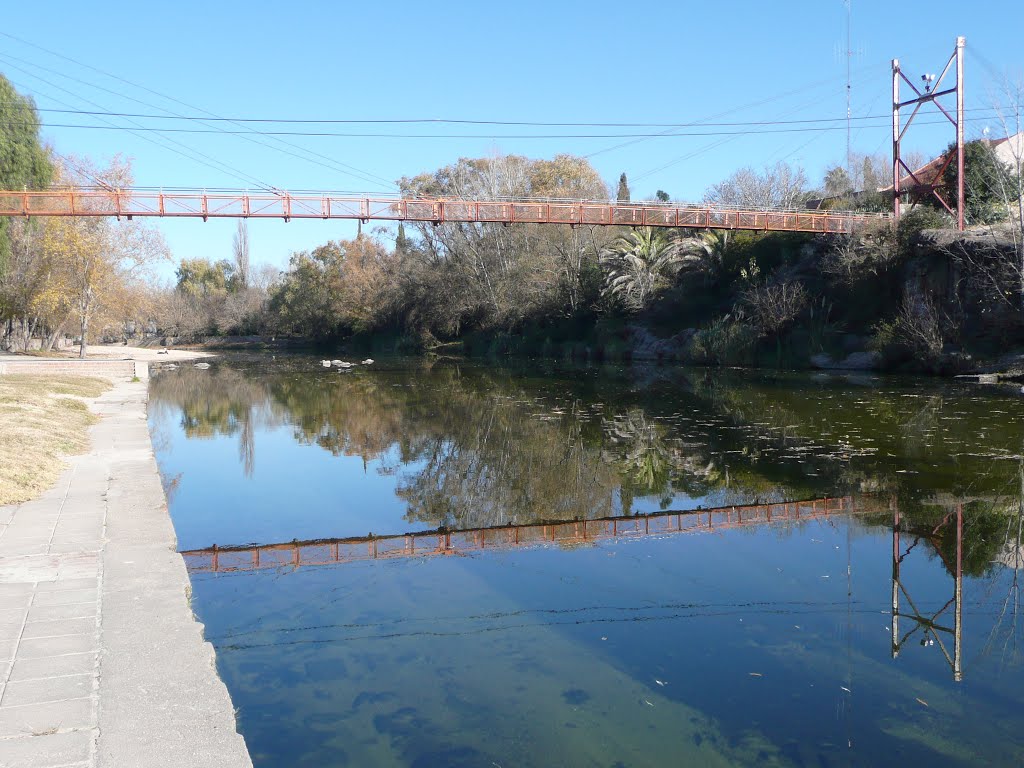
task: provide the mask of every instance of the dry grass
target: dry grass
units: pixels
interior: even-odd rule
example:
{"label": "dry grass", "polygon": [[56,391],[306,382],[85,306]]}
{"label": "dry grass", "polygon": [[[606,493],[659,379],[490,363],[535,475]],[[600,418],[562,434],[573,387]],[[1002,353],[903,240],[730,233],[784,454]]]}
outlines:
{"label": "dry grass", "polygon": [[87,409],[84,398],[95,398],[111,387],[111,382],[103,378],[72,376],[0,375],[0,505],[18,503],[34,498],[52,486],[65,466],[64,457],[84,452],[90,446],[86,429],[98,419]]}

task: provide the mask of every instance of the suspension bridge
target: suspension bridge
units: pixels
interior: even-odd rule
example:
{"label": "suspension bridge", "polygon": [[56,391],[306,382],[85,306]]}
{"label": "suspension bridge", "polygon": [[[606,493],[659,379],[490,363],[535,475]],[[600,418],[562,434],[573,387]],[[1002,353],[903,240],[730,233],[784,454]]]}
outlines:
{"label": "suspension bridge", "polygon": [[204,220],[226,218],[278,219],[286,222],[295,219],[420,222],[438,225],[449,223],[544,224],[579,226],[614,226],[804,232],[813,233],[848,233],[860,227],[888,221],[889,215],[842,211],[750,209],[697,205],[551,199],[483,199],[340,196],[323,193],[302,194],[230,191],[159,191],[78,187],[37,191],[0,191],[0,216],[35,217],[198,218]]}

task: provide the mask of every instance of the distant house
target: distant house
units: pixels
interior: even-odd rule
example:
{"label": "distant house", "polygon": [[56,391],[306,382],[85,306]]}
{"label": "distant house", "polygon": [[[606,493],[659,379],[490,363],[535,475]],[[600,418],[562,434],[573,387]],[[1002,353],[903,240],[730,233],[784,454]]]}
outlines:
{"label": "distant house", "polygon": [[[909,174],[900,177],[900,193],[909,193],[912,198],[927,196],[933,187],[944,188],[943,171],[947,158],[954,150],[949,150],[914,171],[913,175]],[[1015,167],[1020,159],[1024,157],[1024,132],[1019,132],[1013,136],[996,139],[981,139],[980,141],[988,145],[993,151],[997,159],[1003,163]],[[878,191],[891,195],[894,187],[890,184]],[[950,162],[956,162],[954,157]]]}
{"label": "distant house", "polygon": [[[919,200],[929,195],[933,187],[944,191],[945,184],[943,171],[949,152],[945,152],[910,173],[906,173],[900,177],[900,191],[914,199]],[[1024,130],[1012,136],[996,139],[982,139],[993,151],[999,161],[1014,168],[1024,160]],[[808,200],[807,207],[812,209],[829,208],[831,203],[841,200],[856,199],[871,193],[871,190],[862,190],[840,197],[830,197]],[[891,197],[893,193],[893,184],[873,190]]]}
{"label": "distant house", "polygon": [[990,146],[992,147],[997,158],[1002,162],[1014,168],[1024,160],[1024,130],[1013,136],[989,141]]}

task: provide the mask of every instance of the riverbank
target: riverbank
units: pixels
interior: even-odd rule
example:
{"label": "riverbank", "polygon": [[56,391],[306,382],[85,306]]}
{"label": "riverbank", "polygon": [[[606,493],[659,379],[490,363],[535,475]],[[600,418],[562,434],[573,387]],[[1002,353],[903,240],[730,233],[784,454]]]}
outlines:
{"label": "riverbank", "polygon": [[0,764],[34,766],[252,766],[245,744],[236,730],[232,702],[216,671],[214,653],[189,607],[189,579],[180,556],[156,466],[146,420],[148,382],[121,380],[89,405],[100,422],[90,429],[91,451],[72,459],[57,484],[34,501],[0,509]]}

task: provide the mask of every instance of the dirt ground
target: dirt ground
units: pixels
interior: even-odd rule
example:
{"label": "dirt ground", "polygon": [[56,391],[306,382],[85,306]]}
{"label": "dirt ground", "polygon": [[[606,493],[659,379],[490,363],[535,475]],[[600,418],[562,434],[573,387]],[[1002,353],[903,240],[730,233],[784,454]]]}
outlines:
{"label": "dirt ground", "polygon": [[[87,358],[94,359],[123,360],[127,359],[150,362],[178,362],[216,356],[212,353],[195,349],[167,349],[160,347],[144,348],[116,344],[112,345],[87,345]],[[60,358],[78,358],[78,347],[68,347],[45,357]],[[6,354],[0,351],[0,355]]]}

